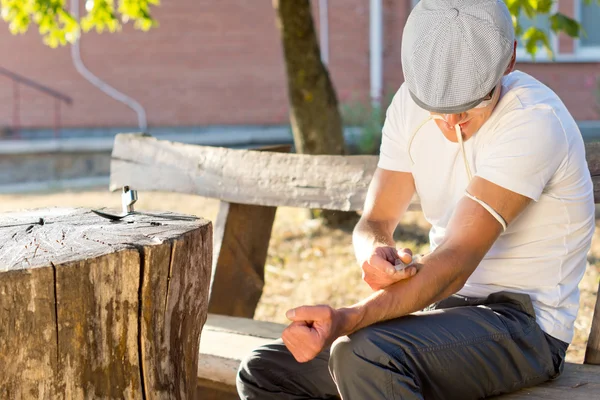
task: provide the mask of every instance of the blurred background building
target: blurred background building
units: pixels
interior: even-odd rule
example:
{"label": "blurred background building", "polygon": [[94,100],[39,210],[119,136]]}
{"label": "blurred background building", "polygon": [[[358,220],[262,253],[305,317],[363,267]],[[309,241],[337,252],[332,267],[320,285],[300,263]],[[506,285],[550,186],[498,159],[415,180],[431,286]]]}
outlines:
{"label": "blurred background building", "polygon": [[[196,138],[198,143],[228,145],[292,141],[288,125],[287,90],[280,37],[270,0],[179,0],[164,2],[152,11],[160,26],[148,32],[135,31],[130,25],[117,34],[84,33],[81,42],[81,57],[87,68],[102,80],[138,102],[145,111],[149,133],[157,136],[169,134]],[[77,72],[68,46],[54,49],[45,46],[34,25],[26,35],[12,36],[4,23],[0,31],[0,138],[22,141],[61,138],[108,138],[118,132],[139,131],[138,116],[131,108],[100,91]],[[328,66],[341,104],[361,102],[367,104],[373,99],[386,99],[403,82],[400,50],[404,23],[416,0],[313,0],[315,25],[318,29],[323,57]],[[517,68],[531,74],[549,86],[561,97],[588,137],[600,134],[600,6],[585,6],[584,0],[559,0],[555,6],[562,12],[581,21],[587,36],[580,40],[550,36],[557,56],[551,61],[541,49],[534,62],[520,46]],[[537,21],[522,20],[525,26]]]}

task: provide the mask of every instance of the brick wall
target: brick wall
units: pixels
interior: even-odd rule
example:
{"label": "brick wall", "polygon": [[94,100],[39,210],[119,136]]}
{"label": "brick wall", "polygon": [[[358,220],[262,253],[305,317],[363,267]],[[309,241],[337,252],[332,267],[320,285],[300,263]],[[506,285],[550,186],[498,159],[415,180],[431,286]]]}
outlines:
{"label": "brick wall", "polygon": [[[271,2],[263,0],[179,0],[165,2],[154,11],[161,27],[146,33],[137,31],[126,26],[120,34],[86,34],[82,41],[82,58],[91,71],[120,90],[139,101],[147,110],[149,125],[264,124],[287,121],[286,97],[282,54]],[[50,49],[44,46],[36,30],[32,29],[24,36],[12,37],[4,25],[0,25],[0,65],[52,87],[74,98],[74,105],[63,110],[64,126],[136,126],[136,116],[134,112],[100,92],[78,75],[71,62],[68,48]],[[52,100],[23,88],[21,120],[26,127],[47,126],[52,124]],[[0,87],[0,126],[11,123],[11,82],[2,78]]]}
{"label": "brick wall", "polygon": [[[280,41],[271,0],[180,0],[165,2],[153,11],[161,26],[146,34],[126,26],[120,34],[85,34],[82,43],[82,57],[87,66],[97,75],[128,95],[138,100],[146,109],[150,126],[190,126],[224,124],[282,124],[288,121],[286,82]],[[134,112],[95,89],[76,72],[70,59],[69,48],[50,49],[43,44],[35,27],[23,36],[11,36],[5,23],[0,22],[0,65],[62,92],[75,99],[73,106],[62,106],[62,124],[69,127],[134,126],[137,120]],[[369,0],[329,0],[330,70],[340,101],[367,100],[369,95]],[[581,120],[600,119],[594,93],[597,78],[600,74],[600,63],[570,63],[540,64],[522,63],[517,67],[534,75],[554,89],[563,99],[576,118]],[[402,81],[400,51],[403,25],[410,8],[410,0],[384,0],[384,90],[394,92]],[[54,100],[22,86],[20,122],[23,127],[52,127],[54,119]],[[12,83],[7,79],[0,77],[0,127],[13,125]],[[561,47],[570,47],[561,40]],[[318,11],[314,20],[318,26]]]}

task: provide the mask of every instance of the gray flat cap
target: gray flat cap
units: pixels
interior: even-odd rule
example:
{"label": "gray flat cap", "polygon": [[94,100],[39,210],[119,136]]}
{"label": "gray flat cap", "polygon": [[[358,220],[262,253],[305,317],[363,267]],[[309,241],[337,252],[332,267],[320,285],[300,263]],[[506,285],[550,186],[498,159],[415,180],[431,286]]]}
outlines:
{"label": "gray flat cap", "polygon": [[461,113],[477,105],[500,81],[511,59],[515,36],[510,14],[503,0],[421,0],[410,14],[404,29],[402,44],[402,64],[405,80],[414,101],[421,107],[429,111],[441,113]]}

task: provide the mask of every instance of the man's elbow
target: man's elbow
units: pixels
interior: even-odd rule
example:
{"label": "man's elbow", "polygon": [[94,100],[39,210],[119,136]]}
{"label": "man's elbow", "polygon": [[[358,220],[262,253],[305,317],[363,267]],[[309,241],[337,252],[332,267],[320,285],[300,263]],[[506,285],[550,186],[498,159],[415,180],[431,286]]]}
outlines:
{"label": "man's elbow", "polygon": [[464,278],[465,277],[459,277],[452,281],[451,283],[448,287],[447,292],[448,292],[446,297],[457,293],[464,287],[467,281],[468,277]]}
{"label": "man's elbow", "polygon": [[454,272],[449,280],[449,283],[446,288],[445,293],[446,297],[457,293],[463,289],[469,278],[472,274],[478,265],[481,260],[477,257],[454,257],[455,265]]}
{"label": "man's elbow", "polygon": [[479,264],[482,258],[477,257],[473,257],[463,261],[460,265],[456,274],[450,285],[449,285],[452,291],[452,294],[458,293],[466,284],[469,278],[475,270]]}

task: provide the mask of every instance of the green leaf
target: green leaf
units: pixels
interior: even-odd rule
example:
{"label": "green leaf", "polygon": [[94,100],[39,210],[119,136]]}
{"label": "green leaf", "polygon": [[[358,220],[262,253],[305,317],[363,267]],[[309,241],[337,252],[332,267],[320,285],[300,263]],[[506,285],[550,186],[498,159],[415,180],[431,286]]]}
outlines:
{"label": "green leaf", "polygon": [[518,17],[520,13],[521,7],[521,5],[520,0],[505,0],[505,2],[509,11],[514,18]]}
{"label": "green leaf", "polygon": [[522,35],[523,31],[523,29],[521,25],[517,22],[517,23],[514,27],[515,31],[515,35],[516,37],[520,37]]}
{"label": "green leaf", "polygon": [[86,16],[87,17],[82,18],[80,24],[81,27],[84,32],[88,32],[89,31],[93,28],[93,24],[90,18]]}
{"label": "green leaf", "polygon": [[537,0],[521,0],[521,6],[524,11],[526,16],[530,19],[534,19],[536,14],[537,4]]}
{"label": "green leaf", "polygon": [[550,17],[551,28],[555,33],[564,32],[572,38],[576,38],[580,36],[581,29],[581,25],[575,20],[561,13],[556,13]]}
{"label": "green leaf", "polygon": [[547,34],[543,31],[536,27],[530,27],[523,35],[523,39],[525,42],[525,47],[527,52],[535,59],[535,56],[540,45],[544,47],[548,54],[549,58],[553,58],[553,54],[551,45]]}
{"label": "green leaf", "polygon": [[554,2],[553,0],[538,0],[537,8],[536,9],[538,13],[540,13],[544,14],[548,13],[552,10],[552,6]]}

